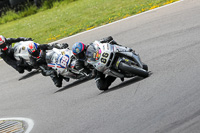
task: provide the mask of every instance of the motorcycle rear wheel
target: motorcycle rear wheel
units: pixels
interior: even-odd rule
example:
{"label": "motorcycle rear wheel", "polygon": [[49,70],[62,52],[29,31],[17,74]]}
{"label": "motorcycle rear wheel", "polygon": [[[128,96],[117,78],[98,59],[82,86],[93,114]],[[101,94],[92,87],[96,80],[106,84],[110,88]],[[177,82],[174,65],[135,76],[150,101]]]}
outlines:
{"label": "motorcycle rear wheel", "polygon": [[[127,71],[133,74],[137,74],[135,75],[145,78],[149,76],[149,75],[148,71],[144,70],[146,68],[143,69],[136,66],[132,65],[131,66],[123,62],[122,61],[119,65],[119,69],[123,71],[126,71],[127,73]],[[147,66],[146,64],[145,68]],[[146,69],[148,69],[147,67]]]}

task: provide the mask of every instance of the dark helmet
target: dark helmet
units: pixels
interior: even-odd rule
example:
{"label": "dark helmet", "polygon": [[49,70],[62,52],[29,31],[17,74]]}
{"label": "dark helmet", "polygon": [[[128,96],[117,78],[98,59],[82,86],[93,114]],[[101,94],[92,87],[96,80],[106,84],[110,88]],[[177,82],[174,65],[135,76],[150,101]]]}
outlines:
{"label": "dark helmet", "polygon": [[86,45],[81,42],[79,42],[75,43],[72,47],[72,51],[73,53],[76,57],[78,59],[84,60],[86,56],[85,55],[86,49]]}
{"label": "dark helmet", "polygon": [[5,48],[6,46],[6,38],[4,36],[0,35],[0,48]]}
{"label": "dark helmet", "polygon": [[28,47],[27,49],[29,53],[32,57],[39,58],[40,56],[41,51],[42,50],[38,49],[38,44],[34,42],[31,42]]}

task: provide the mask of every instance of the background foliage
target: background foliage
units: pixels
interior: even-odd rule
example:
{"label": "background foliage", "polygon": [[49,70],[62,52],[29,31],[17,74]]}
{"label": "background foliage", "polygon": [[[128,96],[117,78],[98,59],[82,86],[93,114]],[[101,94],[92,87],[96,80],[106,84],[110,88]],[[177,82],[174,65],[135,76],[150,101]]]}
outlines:
{"label": "background foliage", "polygon": [[33,6],[27,6],[26,10],[16,13],[12,11],[7,12],[7,14],[0,19],[0,33],[6,37],[30,37],[34,38],[36,42],[41,43],[46,43],[54,41],[59,39],[65,37],[87,30],[89,30],[98,26],[106,24],[136,14],[149,10],[153,9],[160,6],[171,3],[178,0],[122,0],[124,1],[118,0],[60,0],[58,1],[52,0],[44,2],[43,6],[39,9]]}

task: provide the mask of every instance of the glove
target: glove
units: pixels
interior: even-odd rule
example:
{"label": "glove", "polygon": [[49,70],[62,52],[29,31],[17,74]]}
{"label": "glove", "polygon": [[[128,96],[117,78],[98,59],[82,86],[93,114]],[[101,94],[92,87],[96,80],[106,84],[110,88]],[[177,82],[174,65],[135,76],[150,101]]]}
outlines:
{"label": "glove", "polygon": [[55,44],[51,44],[52,48],[64,49],[68,47],[68,44],[66,43],[53,43]]}
{"label": "glove", "polygon": [[31,38],[27,38],[24,40],[29,41],[33,41],[33,39]]}
{"label": "glove", "polygon": [[44,77],[45,75],[46,77],[46,71],[44,67],[40,66],[39,65],[40,71]]}
{"label": "glove", "polygon": [[101,43],[108,43],[113,40],[112,36],[109,36],[100,40]]}
{"label": "glove", "polygon": [[49,48],[48,44],[42,44],[44,45],[39,45],[38,48],[40,48],[42,50],[48,50],[48,46]]}
{"label": "glove", "polygon": [[62,43],[61,46],[62,44],[61,48],[63,49],[68,48],[69,45],[66,43]]}

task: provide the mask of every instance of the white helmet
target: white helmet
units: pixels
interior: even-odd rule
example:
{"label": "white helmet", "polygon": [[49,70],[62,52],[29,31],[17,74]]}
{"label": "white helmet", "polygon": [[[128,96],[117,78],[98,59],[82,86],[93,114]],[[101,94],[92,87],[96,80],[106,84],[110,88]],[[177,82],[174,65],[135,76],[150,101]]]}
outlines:
{"label": "white helmet", "polygon": [[0,48],[5,48],[6,46],[5,41],[6,43],[6,38],[4,36],[0,35]]}

